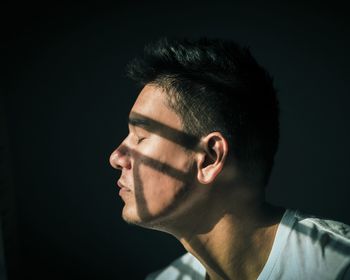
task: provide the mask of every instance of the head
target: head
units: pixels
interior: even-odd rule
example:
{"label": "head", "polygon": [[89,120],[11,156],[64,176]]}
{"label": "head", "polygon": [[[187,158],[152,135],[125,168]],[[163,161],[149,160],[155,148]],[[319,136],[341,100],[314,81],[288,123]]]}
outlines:
{"label": "head", "polygon": [[[142,90],[131,111],[129,124],[130,134],[124,141],[111,155],[111,165],[122,170],[121,183],[127,185],[123,193],[125,204],[123,215],[126,220],[140,224],[158,220],[159,224],[165,217],[174,220],[193,206],[199,204],[221,178],[238,178],[242,182],[261,190],[267,185],[278,143],[279,130],[278,119],[278,103],[272,79],[264,69],[257,63],[248,50],[231,41],[201,39],[197,41],[172,41],[162,39],[145,47],[144,55],[132,61],[128,66],[128,75],[140,85]],[[224,176],[225,172],[229,175],[233,172],[239,176]],[[131,200],[135,203],[133,208],[128,206]]]}

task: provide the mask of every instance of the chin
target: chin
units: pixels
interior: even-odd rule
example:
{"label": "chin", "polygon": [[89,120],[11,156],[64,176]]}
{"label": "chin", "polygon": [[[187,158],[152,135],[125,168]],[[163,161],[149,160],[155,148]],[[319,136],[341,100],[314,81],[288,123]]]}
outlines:
{"label": "chin", "polygon": [[122,211],[122,215],[121,215],[123,220],[129,224],[136,224],[140,222],[140,220],[136,212],[137,211],[131,211],[125,207],[124,207]]}
{"label": "chin", "polygon": [[149,222],[153,219],[148,215],[139,215],[138,211],[135,209],[131,209],[124,207],[123,211],[122,212],[122,216],[123,220],[129,224],[132,224],[142,226],[146,226],[147,222]]}
{"label": "chin", "polygon": [[124,207],[122,214],[122,217],[125,222],[131,225],[134,225],[149,229],[152,229],[165,232],[169,232],[166,230],[166,226],[164,226],[164,222],[165,221],[161,222],[162,218],[152,215],[152,216],[148,213],[142,213],[142,212],[139,214],[140,211],[138,211],[135,209],[129,209]]}

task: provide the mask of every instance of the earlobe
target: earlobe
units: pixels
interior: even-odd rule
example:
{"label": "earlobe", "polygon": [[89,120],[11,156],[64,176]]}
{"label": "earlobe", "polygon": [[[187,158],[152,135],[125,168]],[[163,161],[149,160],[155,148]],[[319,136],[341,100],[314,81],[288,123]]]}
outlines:
{"label": "earlobe", "polygon": [[220,173],[224,166],[228,152],[228,145],[227,140],[223,137],[221,133],[217,132],[213,132],[208,135],[202,139],[201,144],[202,148],[202,152],[198,155],[197,162],[197,178],[200,183],[205,184],[209,184],[213,182]]}

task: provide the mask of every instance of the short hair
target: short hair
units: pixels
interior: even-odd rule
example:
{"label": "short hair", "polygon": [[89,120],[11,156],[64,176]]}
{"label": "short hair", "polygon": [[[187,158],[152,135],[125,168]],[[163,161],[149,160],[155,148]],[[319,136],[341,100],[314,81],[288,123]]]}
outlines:
{"label": "short hair", "polygon": [[199,138],[215,131],[221,132],[230,145],[231,156],[237,160],[239,166],[265,186],[268,182],[278,145],[279,135],[279,109],[276,90],[273,85],[273,80],[266,70],[257,63],[247,47],[242,47],[233,41],[203,38],[197,40],[179,39],[181,40],[162,38],[145,46],[143,55],[132,60],[127,67],[127,75],[141,85],[154,84],[164,89],[168,97],[169,105],[182,119],[184,131]]}

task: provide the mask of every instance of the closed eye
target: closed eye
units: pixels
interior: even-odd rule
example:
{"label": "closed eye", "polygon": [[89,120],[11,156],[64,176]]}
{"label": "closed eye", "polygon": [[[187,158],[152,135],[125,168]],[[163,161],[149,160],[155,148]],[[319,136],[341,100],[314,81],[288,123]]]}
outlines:
{"label": "closed eye", "polygon": [[137,144],[139,144],[147,137],[141,137],[137,139]]}

